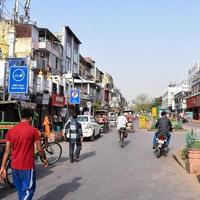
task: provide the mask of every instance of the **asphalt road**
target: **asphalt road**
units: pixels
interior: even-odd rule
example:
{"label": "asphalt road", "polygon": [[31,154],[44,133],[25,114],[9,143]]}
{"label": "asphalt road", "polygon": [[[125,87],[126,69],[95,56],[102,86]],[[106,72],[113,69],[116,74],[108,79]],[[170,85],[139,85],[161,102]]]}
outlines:
{"label": "asphalt road", "polygon": [[[111,132],[92,142],[84,142],[80,162],[71,164],[68,159],[68,143],[62,142],[64,152],[60,162],[53,166],[44,169],[40,164],[37,167],[37,190],[33,199],[44,200],[59,200],[63,199],[72,200],[200,200],[200,185],[195,176],[189,175],[176,163],[172,157],[172,153],[180,147],[184,145],[184,134],[181,132],[174,133],[172,137],[170,152],[168,156],[157,159],[152,150],[152,141],[153,133],[137,129],[134,134],[130,134],[126,141],[126,145],[123,149],[119,148],[118,139],[116,129],[113,128]],[[17,200],[16,191],[4,186],[0,188],[0,199]]]}

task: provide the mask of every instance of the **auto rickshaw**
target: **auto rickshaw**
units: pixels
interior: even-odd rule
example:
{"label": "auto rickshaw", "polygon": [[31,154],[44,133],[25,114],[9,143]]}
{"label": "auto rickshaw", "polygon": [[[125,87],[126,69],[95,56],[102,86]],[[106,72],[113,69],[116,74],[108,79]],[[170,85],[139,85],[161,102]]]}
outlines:
{"label": "auto rickshaw", "polygon": [[134,132],[134,122],[133,124],[134,117],[133,112],[134,114],[133,110],[124,110],[123,113],[126,117],[128,121],[126,126],[127,132],[132,133]]}
{"label": "auto rickshaw", "polygon": [[95,112],[95,118],[98,124],[100,124],[101,128],[101,131],[105,133],[109,132],[109,125],[108,112],[105,110],[99,110]]}

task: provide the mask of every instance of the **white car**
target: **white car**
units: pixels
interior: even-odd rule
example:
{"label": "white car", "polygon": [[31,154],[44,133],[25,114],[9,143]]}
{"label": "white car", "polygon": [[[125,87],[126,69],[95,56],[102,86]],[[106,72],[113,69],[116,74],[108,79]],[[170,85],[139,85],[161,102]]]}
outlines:
{"label": "white car", "polygon": [[[81,123],[82,126],[83,138],[90,138],[90,140],[94,140],[96,138],[94,137],[100,136],[101,131],[101,127],[100,126],[96,121],[94,117],[90,115],[78,115],[77,118],[78,122]],[[67,138],[69,138],[69,136],[67,133]],[[68,123],[67,121],[66,125]]]}

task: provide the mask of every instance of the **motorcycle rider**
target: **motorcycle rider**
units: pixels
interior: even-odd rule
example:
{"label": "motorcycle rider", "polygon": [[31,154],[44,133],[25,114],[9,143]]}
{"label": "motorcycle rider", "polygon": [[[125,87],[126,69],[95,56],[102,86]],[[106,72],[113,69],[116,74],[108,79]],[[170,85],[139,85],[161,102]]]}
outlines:
{"label": "motorcycle rider", "polygon": [[167,118],[166,114],[168,114],[164,111],[162,111],[161,114],[161,118],[159,118],[155,126],[157,126],[155,127],[159,129],[158,130],[155,134],[153,140],[153,149],[155,149],[156,141],[156,139],[160,132],[161,133],[162,133],[166,135],[167,139],[167,145],[169,145],[170,140],[171,136],[170,132],[172,132],[172,126],[171,121]]}

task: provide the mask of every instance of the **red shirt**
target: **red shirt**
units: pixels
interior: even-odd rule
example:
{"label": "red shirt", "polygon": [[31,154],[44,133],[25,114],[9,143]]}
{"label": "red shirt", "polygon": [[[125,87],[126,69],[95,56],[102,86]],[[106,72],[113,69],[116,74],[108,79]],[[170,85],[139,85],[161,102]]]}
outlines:
{"label": "red shirt", "polygon": [[12,152],[12,158],[11,167],[14,169],[23,170],[27,170],[31,169],[35,167],[34,158],[34,142],[40,140],[39,131],[35,128],[31,126],[28,122],[20,122],[14,127],[9,130],[6,136],[6,140],[10,142],[11,142]]}

